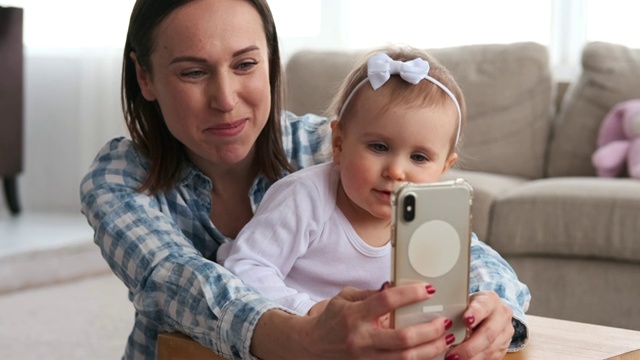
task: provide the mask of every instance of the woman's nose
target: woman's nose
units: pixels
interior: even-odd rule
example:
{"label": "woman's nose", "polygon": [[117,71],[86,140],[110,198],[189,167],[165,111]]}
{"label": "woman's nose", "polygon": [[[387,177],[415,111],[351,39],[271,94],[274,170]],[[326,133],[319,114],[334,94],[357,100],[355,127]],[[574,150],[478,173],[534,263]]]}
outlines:
{"label": "woman's nose", "polygon": [[238,101],[237,90],[233,81],[232,77],[225,74],[222,74],[217,76],[210,86],[209,94],[211,107],[222,112],[229,112],[234,109]]}

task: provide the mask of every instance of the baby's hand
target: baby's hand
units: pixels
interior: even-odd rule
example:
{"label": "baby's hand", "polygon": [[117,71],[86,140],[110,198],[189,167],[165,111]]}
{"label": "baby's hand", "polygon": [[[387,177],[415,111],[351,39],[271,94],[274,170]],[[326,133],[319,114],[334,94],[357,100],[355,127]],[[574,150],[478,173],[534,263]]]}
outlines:
{"label": "baby's hand", "polygon": [[328,299],[316,303],[316,304],[312,306],[312,308],[308,311],[307,316],[313,316],[318,315],[322,313],[326,307],[329,301]]}

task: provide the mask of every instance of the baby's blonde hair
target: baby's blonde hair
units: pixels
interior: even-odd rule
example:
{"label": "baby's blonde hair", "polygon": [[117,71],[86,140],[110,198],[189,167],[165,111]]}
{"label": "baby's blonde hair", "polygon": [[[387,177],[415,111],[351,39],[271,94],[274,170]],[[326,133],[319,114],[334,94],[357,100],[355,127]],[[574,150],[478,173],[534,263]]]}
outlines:
{"label": "baby's blonde hair", "polygon": [[[428,75],[435,79],[451,91],[457,100],[460,107],[460,134],[466,121],[466,106],[462,91],[448,70],[434,58],[425,51],[410,46],[394,46],[375,49],[367,53],[360,58],[355,67],[347,76],[328,108],[329,116],[340,121],[343,129],[348,126],[350,117],[355,116],[356,104],[362,91],[358,89],[340,115],[340,112],[351,93],[367,76],[367,61],[376,53],[383,52],[394,60],[409,61],[418,58],[428,61],[430,66]],[[397,76],[393,76],[375,92],[383,92],[386,103],[382,106],[385,111],[392,107],[397,105],[421,107],[445,106],[449,104],[453,104],[452,100],[446,92],[430,81],[421,81],[416,85],[411,84]],[[457,132],[454,132],[451,141],[453,152],[455,145]]]}

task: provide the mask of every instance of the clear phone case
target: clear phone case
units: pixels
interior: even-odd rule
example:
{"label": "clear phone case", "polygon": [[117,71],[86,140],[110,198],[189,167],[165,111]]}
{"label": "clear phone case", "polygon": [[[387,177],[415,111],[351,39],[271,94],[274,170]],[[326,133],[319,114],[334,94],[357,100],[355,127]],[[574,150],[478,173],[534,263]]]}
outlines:
{"label": "clear phone case", "polygon": [[453,322],[452,328],[448,330],[455,335],[455,345],[466,338],[466,328],[462,320],[462,314],[467,307],[469,295],[469,269],[471,230],[471,205],[473,197],[473,190],[469,183],[462,179],[455,180],[426,184],[403,183],[396,188],[392,196],[392,234],[391,238],[393,251],[391,267],[392,271],[391,278],[395,285],[399,285],[416,282],[426,282],[434,286],[436,291],[429,300],[399,308],[395,311],[392,318],[392,324],[398,328],[429,321],[440,316],[449,317]]}

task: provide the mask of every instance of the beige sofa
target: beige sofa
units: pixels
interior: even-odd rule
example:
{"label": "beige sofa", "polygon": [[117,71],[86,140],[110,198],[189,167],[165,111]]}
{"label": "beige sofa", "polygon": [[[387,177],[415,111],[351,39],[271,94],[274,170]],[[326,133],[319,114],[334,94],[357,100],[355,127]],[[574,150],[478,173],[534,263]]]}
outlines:
{"label": "beige sofa", "polygon": [[[468,123],[463,135],[461,158],[458,168],[449,172],[446,177],[464,177],[474,186],[473,227],[480,238],[500,252],[510,263],[532,291],[531,314],[640,330],[640,181],[631,179],[608,179],[596,177],[590,158],[594,150],[599,124],[611,107],[620,101],[640,97],[640,51],[613,44],[595,42],[587,45],[583,50],[581,75],[565,90],[551,75],[547,47],[534,43],[480,45],[430,50],[454,74],[466,96],[468,108]],[[324,51],[302,51],[293,55],[286,65],[287,108],[296,113],[322,113],[338,85],[362,52]]]}

